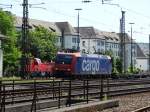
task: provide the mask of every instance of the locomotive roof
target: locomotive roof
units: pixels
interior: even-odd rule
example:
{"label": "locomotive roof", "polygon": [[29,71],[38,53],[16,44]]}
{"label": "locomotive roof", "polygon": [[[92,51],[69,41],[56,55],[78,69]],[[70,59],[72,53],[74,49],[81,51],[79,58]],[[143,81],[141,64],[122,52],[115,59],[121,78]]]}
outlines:
{"label": "locomotive roof", "polygon": [[77,57],[81,56],[80,52],[71,53],[61,52],[56,53],[59,54],[63,54],[70,55],[79,56]]}
{"label": "locomotive roof", "polygon": [[82,54],[79,52],[73,53],[59,52],[57,53],[59,54],[72,55],[76,56],[77,57],[88,57],[99,58],[97,57],[102,58],[111,59],[111,57],[107,55],[103,55],[95,54]]}
{"label": "locomotive roof", "polygon": [[95,54],[83,54],[80,56],[84,57],[88,57],[99,58],[97,57],[101,58],[104,58],[111,59],[111,57],[107,55],[103,55]]}

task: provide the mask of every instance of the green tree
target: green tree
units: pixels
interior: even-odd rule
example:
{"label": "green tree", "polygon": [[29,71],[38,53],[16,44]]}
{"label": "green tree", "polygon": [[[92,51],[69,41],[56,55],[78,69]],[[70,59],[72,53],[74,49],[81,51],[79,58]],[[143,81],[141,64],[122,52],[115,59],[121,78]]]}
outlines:
{"label": "green tree", "polygon": [[30,32],[29,41],[30,47],[30,51],[32,55],[32,56],[37,57],[43,60],[49,61],[55,58],[56,52],[57,52],[57,48],[55,42],[56,44],[56,33],[48,30],[48,29],[45,28],[41,26],[36,26],[38,27],[34,27],[36,28]]}
{"label": "green tree", "polygon": [[116,68],[119,73],[123,72],[122,71],[122,64],[121,59],[117,58],[116,59]]}
{"label": "green tree", "polygon": [[19,57],[20,59],[21,53],[17,47],[16,42],[17,44],[17,34],[16,29],[14,25],[14,23],[15,17],[9,12],[5,12],[7,11],[0,10],[0,33],[7,36],[7,41],[5,41],[2,45],[4,56],[4,61],[3,59],[4,65],[4,73],[6,73],[7,75],[11,75],[13,74],[9,74],[7,73],[10,72],[15,71],[15,70],[18,66],[19,60],[18,62]]}
{"label": "green tree", "polygon": [[111,51],[106,51],[105,54],[106,55],[110,56],[112,61],[112,72],[115,73],[116,73],[116,65],[115,61],[116,63],[114,56],[113,57],[113,52]]}

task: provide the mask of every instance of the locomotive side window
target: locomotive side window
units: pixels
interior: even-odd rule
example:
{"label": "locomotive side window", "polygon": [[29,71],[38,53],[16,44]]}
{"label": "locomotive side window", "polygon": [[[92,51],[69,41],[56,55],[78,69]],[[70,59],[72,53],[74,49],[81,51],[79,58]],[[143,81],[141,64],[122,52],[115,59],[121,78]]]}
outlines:
{"label": "locomotive side window", "polygon": [[55,63],[60,64],[71,64],[72,60],[72,56],[70,55],[57,55],[56,58]]}
{"label": "locomotive side window", "polygon": [[35,58],[34,60],[34,64],[37,65],[42,63],[40,59],[39,58]]}

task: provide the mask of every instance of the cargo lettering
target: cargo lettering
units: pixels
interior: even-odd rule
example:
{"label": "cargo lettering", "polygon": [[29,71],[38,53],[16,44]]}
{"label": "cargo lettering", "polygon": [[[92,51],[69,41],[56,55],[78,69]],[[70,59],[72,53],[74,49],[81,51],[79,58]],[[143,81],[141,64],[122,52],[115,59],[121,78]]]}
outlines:
{"label": "cargo lettering", "polygon": [[99,61],[97,60],[83,60],[82,63],[82,70],[87,72],[90,71],[88,72],[93,71],[98,72],[99,70]]}

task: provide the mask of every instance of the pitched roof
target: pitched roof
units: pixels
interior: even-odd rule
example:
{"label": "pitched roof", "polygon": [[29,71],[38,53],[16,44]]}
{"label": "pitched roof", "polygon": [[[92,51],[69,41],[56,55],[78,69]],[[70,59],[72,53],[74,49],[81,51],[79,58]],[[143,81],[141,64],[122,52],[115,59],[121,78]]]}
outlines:
{"label": "pitched roof", "polygon": [[[79,30],[79,32],[81,36],[81,38],[97,38],[96,35],[96,34],[93,27],[80,27]],[[77,30],[78,30],[78,27],[73,27]]]}
{"label": "pitched roof", "polygon": [[77,33],[75,29],[74,30],[74,26],[73,28],[68,22],[55,22],[56,26],[62,31],[64,31],[64,34],[67,35],[77,35]]}
{"label": "pitched roof", "polygon": [[[99,38],[104,39],[104,36],[99,34],[99,30],[94,28],[95,27],[80,27],[79,30],[79,32],[81,36],[81,38],[94,38],[92,39],[96,38]],[[79,28],[75,27],[73,27],[77,30]]]}
{"label": "pitched roof", "polygon": [[[34,19],[29,19],[29,24],[33,29],[35,26],[39,26],[40,25],[50,30],[56,32],[59,36],[61,33],[59,29],[54,22],[43,21]],[[16,17],[16,19],[15,23],[16,27],[21,27],[22,25],[22,18],[20,17]]]}
{"label": "pitched roof", "polygon": [[[119,41],[119,35],[117,33],[111,32],[101,31],[93,27],[80,27],[79,30],[80,33],[82,38],[94,38],[105,39],[110,40]],[[77,27],[74,28],[77,30]]]}
{"label": "pitched roof", "polygon": [[[126,44],[130,44],[131,40],[131,38],[126,32],[124,38],[125,36],[125,42]],[[121,33],[118,33],[119,38],[121,41],[122,35],[121,37]],[[132,41],[134,41],[133,39]]]}
{"label": "pitched roof", "polygon": [[103,35],[107,40],[120,41],[119,35],[117,33],[113,32],[99,31],[99,35]]}
{"label": "pitched roof", "polygon": [[149,43],[137,43],[146,56],[149,54]]}
{"label": "pitched roof", "polygon": [[145,58],[146,57],[144,53],[141,49],[138,44],[136,44],[137,48],[137,57],[144,57]]}

